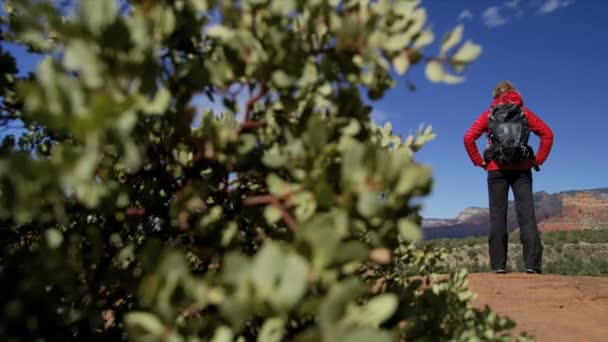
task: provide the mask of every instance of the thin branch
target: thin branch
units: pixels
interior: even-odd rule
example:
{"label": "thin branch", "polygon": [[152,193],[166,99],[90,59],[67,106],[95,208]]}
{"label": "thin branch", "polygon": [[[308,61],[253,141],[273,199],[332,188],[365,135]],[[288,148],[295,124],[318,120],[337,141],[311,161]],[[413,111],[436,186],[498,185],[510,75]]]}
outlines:
{"label": "thin branch", "polygon": [[254,131],[263,126],[264,124],[258,121],[252,120],[248,120],[250,121],[246,121],[242,122],[239,128],[239,134],[249,131]]}
{"label": "thin branch", "polygon": [[289,200],[291,198],[291,194],[287,194],[282,196],[270,195],[262,195],[245,198],[242,203],[247,206],[253,206],[267,204],[271,204],[280,210],[282,219],[290,230],[295,233],[298,229],[298,225],[295,219],[291,215],[287,209],[281,202],[281,200]]}
{"label": "thin branch", "polygon": [[270,195],[259,195],[261,196],[256,196],[245,198],[242,203],[246,206],[255,206],[264,204],[268,204],[272,203],[273,199],[276,196]]}
{"label": "thin branch", "polygon": [[265,85],[262,85],[258,93],[249,99],[246,103],[246,110],[245,114],[244,121],[245,122],[251,121],[251,113],[256,102],[263,98],[266,94],[268,90]]}
{"label": "thin branch", "polygon": [[336,49],[332,46],[328,46],[330,47],[322,47],[311,50],[308,53],[311,55],[315,56],[321,54],[329,53],[334,51]]}
{"label": "thin branch", "polygon": [[296,221],[295,220],[287,210],[279,201],[279,200],[275,198],[273,202],[273,205],[278,208],[281,212],[281,216],[283,220],[286,224],[289,229],[294,233],[298,230],[298,226]]}
{"label": "thin branch", "polygon": [[132,208],[127,208],[126,213],[127,216],[144,216],[146,213],[146,209],[144,208],[140,208],[130,207]]}

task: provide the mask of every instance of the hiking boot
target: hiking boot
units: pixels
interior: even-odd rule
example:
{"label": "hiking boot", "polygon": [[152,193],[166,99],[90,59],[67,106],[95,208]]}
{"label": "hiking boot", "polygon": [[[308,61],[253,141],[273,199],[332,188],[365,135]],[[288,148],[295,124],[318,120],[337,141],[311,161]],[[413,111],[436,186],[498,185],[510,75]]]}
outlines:
{"label": "hiking boot", "polygon": [[492,271],[496,274],[506,274],[506,271],[503,269],[495,269]]}

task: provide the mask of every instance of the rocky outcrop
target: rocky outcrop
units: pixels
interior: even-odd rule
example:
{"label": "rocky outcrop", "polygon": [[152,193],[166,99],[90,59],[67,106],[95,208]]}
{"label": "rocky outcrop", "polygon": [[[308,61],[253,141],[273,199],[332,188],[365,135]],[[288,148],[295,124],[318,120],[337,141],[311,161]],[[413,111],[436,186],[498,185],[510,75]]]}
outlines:
{"label": "rocky outcrop", "polygon": [[604,228],[608,229],[608,197],[595,195],[591,192],[578,192],[580,193],[568,194],[563,197],[563,207],[560,214],[548,218],[539,223],[539,229],[544,232],[564,230],[575,230],[587,228]]}
{"label": "rocky outcrop", "polygon": [[466,208],[457,216],[456,220],[463,222],[467,221],[469,222],[473,221],[478,221],[483,222],[486,218],[489,213],[489,208],[471,207],[470,208]]}
{"label": "rocky outcrop", "polygon": [[[538,192],[534,194],[535,206],[535,212],[540,230],[544,232],[549,231],[582,229],[589,228],[608,228],[608,189],[593,189],[591,190],[570,191],[553,194],[545,192]],[[485,208],[472,207],[466,208],[454,219],[423,219],[423,234],[426,239],[439,238],[457,238],[486,235],[489,228],[489,210]],[[507,224],[509,232],[516,230],[519,225],[517,221],[516,209],[512,201],[509,205]]]}

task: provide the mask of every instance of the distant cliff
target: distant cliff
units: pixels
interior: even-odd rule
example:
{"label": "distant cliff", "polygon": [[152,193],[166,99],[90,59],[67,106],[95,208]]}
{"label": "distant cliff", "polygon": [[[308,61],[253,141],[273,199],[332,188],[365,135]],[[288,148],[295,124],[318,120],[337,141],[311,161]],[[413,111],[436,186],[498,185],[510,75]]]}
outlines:
{"label": "distant cliff", "polygon": [[[599,189],[566,191],[554,194],[543,192],[534,193],[535,210],[540,231],[572,230],[588,228],[608,228],[608,187]],[[425,239],[442,238],[457,238],[487,235],[489,227],[489,212],[487,208],[472,207],[464,209],[455,219],[424,219],[422,225]],[[519,225],[517,222],[516,209],[513,202],[509,202],[509,206],[507,224],[509,233],[517,229]]]}

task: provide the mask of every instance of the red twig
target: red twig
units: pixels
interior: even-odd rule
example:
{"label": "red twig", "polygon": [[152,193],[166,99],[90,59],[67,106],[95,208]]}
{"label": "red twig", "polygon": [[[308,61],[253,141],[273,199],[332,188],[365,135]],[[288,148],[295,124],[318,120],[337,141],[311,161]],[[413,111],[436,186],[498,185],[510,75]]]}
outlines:
{"label": "red twig", "polygon": [[336,49],[333,47],[319,47],[321,48],[317,48],[310,51],[309,52],[310,55],[315,56],[320,54],[324,54],[329,53],[334,51]]}
{"label": "red twig", "polygon": [[248,120],[250,121],[246,121],[242,122],[239,128],[239,133],[242,133],[248,131],[252,131],[257,129],[263,126],[263,123],[259,122],[260,121]]}
{"label": "red twig", "polygon": [[253,206],[267,204],[271,204],[278,208],[281,212],[281,217],[282,219],[290,230],[295,233],[297,231],[298,227],[297,223],[283,204],[281,200],[285,199],[289,200],[292,196],[288,194],[280,197],[273,195],[262,195],[245,198],[242,203],[247,206]]}
{"label": "red twig", "polygon": [[251,113],[256,102],[266,95],[267,91],[267,88],[263,85],[262,85],[258,93],[249,99],[246,103],[246,111],[245,115],[244,122],[249,122],[250,120]]}
{"label": "red twig", "polygon": [[245,206],[253,206],[272,203],[273,201],[274,196],[272,195],[261,195],[259,196],[254,196],[246,198],[242,201]]}
{"label": "red twig", "polygon": [[280,203],[278,199],[274,198],[273,202],[272,202],[281,212],[281,216],[283,220],[286,224],[289,229],[294,233],[298,230],[297,222],[295,220],[290,214],[284,206]]}
{"label": "red twig", "polygon": [[146,213],[146,209],[144,208],[138,208],[130,207],[132,208],[127,208],[126,213],[126,215],[131,216],[144,216]]}

